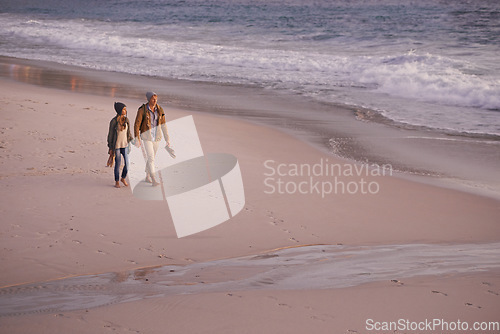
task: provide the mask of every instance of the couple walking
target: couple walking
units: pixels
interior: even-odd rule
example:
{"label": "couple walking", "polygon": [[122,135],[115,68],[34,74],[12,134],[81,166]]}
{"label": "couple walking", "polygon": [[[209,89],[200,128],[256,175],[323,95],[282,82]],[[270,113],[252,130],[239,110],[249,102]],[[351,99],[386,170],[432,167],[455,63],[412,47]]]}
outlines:
{"label": "couple walking", "polygon": [[[110,121],[108,136],[108,143],[109,153],[108,166],[112,166],[113,156],[115,160],[114,174],[115,180],[115,187],[120,189],[120,180],[124,186],[128,186],[126,179],[129,165],[128,156],[130,143],[133,143],[140,148],[142,143],[147,156],[146,171],[146,181],[155,186],[159,185],[155,177],[155,170],[154,161],[163,134],[167,145],[166,147],[172,157],[176,157],[170,147],[169,137],[166,124],[165,114],[161,106],[157,104],[158,98],[157,93],[151,92],[146,92],[147,102],[140,106],[137,112],[134,124],[134,137],[132,136],[130,128],[130,123],[127,117],[127,112],[126,105],[120,102],[115,102],[114,107],[118,115]],[[124,159],[124,166],[120,177],[120,169],[122,155]]]}

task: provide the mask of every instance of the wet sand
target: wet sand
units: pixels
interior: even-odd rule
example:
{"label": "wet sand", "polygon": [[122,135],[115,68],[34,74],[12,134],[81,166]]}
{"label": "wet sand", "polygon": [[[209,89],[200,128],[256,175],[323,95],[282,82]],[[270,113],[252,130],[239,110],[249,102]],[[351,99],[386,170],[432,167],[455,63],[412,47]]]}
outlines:
{"label": "wet sand", "polygon": [[[88,309],[107,305],[168,296],[261,290],[317,290],[353,287],[375,282],[390,282],[400,286],[404,285],[403,281],[419,276],[440,276],[472,274],[480,272],[500,271],[500,243],[487,244],[435,245],[391,245],[364,247],[354,247],[334,245],[316,245],[286,248],[255,255],[189,264],[182,266],[173,265],[138,269],[127,272],[79,276],[52,281],[11,287],[2,289],[2,303],[0,307],[0,316],[16,316],[40,313],[54,313]],[[493,290],[488,290],[492,295],[499,295]]]}

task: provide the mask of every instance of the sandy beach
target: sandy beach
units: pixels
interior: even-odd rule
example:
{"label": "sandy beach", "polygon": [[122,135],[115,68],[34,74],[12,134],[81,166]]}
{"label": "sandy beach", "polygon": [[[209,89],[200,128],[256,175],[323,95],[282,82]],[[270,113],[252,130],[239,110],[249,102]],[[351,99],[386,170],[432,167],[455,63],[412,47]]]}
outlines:
{"label": "sandy beach", "polygon": [[[442,186],[445,180],[428,178],[419,182],[390,171],[347,173],[355,164],[318,148],[288,132],[247,121],[198,111],[194,100],[191,109],[170,97],[166,102],[159,92],[159,104],[165,108],[168,122],[189,115],[193,116],[204,152],[226,152],[238,157],[245,191],[245,207],[234,218],[211,229],[183,238],[177,238],[166,202],[140,200],[133,196],[130,187],[114,188],[112,169],[105,167],[107,158],[106,138],[109,122],[114,115],[113,103],[119,100],[128,106],[130,120],[135,119],[137,108],[146,101],[139,89],[126,89],[122,86],[100,93],[55,88],[43,81],[33,85],[2,76],[0,96],[1,133],[0,140],[1,226],[0,333],[260,333],[418,333],[411,324],[440,319],[449,323],[466,322],[469,332],[498,333],[499,328],[480,331],[471,329],[476,322],[500,322],[500,262],[481,262],[481,255],[497,256],[500,239],[500,201],[497,196],[486,196]],[[424,266],[399,273],[395,267],[389,277],[377,278],[375,274],[389,269],[383,265],[367,269],[368,260],[353,268],[353,276],[374,277],[346,287],[326,287],[308,283],[307,274],[299,287],[280,286],[280,277],[261,276],[265,269],[245,263],[222,268],[212,262],[245,257],[286,258],[278,251],[297,248],[307,250],[308,264],[323,261],[322,249],[310,245],[337,247],[331,252],[343,252],[339,259],[357,258],[353,251],[361,247],[368,250],[383,246],[392,251],[401,245],[455,246],[448,254],[450,265],[435,273],[421,268],[438,268],[445,257],[406,257],[404,250],[395,252],[409,263],[423,262]],[[91,296],[96,303],[68,309],[51,304],[50,298],[62,293],[69,302],[76,296]],[[312,166],[320,164],[336,165],[342,174],[295,175],[296,165]],[[110,302],[99,302],[99,291],[128,291],[128,286],[140,286],[138,295]],[[356,191],[336,189],[326,194],[316,189],[332,184],[355,185]],[[453,256],[466,258],[476,248],[481,249],[471,263],[455,265]],[[397,322],[401,319],[410,321],[410,328],[382,329],[384,323]],[[287,268],[287,277],[294,277],[293,264],[276,263],[276,267]],[[39,304],[29,296],[42,296],[48,303]],[[162,292],[147,288],[154,284],[164,284]],[[262,112],[266,108],[256,103],[247,107]],[[335,273],[335,260],[323,268]],[[434,332],[459,332],[438,327]],[[468,176],[472,169],[468,166],[460,176]],[[489,184],[486,175],[480,183],[483,188]],[[293,187],[302,182],[305,186],[302,192]],[[152,79],[141,84],[155,85],[159,82]],[[234,287],[233,282],[246,282],[243,287]],[[309,270],[299,264],[296,273]],[[9,303],[16,303],[16,309],[9,312]],[[496,192],[497,182],[491,182],[491,189]],[[165,273],[157,271],[175,266]],[[161,91],[170,87],[150,88]],[[431,163],[418,168],[431,168]]]}

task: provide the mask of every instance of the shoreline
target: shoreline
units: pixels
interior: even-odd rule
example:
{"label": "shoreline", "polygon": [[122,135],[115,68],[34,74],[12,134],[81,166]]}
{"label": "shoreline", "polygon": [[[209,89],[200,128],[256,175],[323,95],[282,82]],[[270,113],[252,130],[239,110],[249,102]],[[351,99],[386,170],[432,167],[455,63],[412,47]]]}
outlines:
{"label": "shoreline", "polygon": [[[353,162],[339,158],[280,128],[284,119],[276,117],[275,128],[222,115],[165,106],[167,122],[192,113],[204,152],[227,152],[235,155],[240,165],[246,200],[243,210],[227,222],[191,236],[177,238],[168,207],[164,202],[138,200],[128,188],[114,189],[113,171],[105,166],[107,156],[106,137],[109,121],[115,114],[113,96],[74,92],[33,85],[0,78],[3,88],[0,94],[1,137],[0,141],[1,243],[0,262],[5,273],[0,277],[0,292],[0,301],[6,301],[20,293],[30,297],[39,296],[38,305],[51,298],[46,289],[51,284],[57,297],[75,293],[90,301],[89,307],[81,310],[50,309],[45,313],[31,312],[0,317],[0,326],[10,333],[105,333],[109,331],[163,333],[167,327],[172,333],[233,333],[244,327],[251,333],[294,333],[305,332],[326,333],[363,332],[366,319],[392,320],[396,317],[415,320],[439,318],[452,321],[458,318],[465,321],[496,321],[500,299],[500,280],[496,269],[456,274],[455,258],[466,261],[468,252],[450,249],[451,271],[437,276],[421,276],[429,266],[440,265],[440,245],[468,245],[474,252],[499,242],[499,200],[440,187],[429,177],[431,185],[398,176],[342,174],[340,180],[346,183],[377,182],[381,189],[376,195],[352,194],[292,194],[266,193],[265,179],[270,171],[264,163],[271,159],[280,164],[300,163],[308,167],[325,160],[343,167]],[[355,249],[383,249],[396,245],[417,250],[402,262],[419,267],[416,277],[403,279],[396,268],[392,278],[351,287],[316,290],[303,279],[304,290],[277,290],[278,280],[310,271],[294,271],[293,261],[301,258],[294,253],[304,245],[325,244],[347,249],[341,259],[324,268],[335,272],[340,261],[361,280],[370,278],[370,263],[386,260],[368,251],[367,258],[353,267],[349,260]],[[136,299],[132,296],[124,303],[111,303],[92,309],[91,297],[103,294],[130,287],[129,283],[145,287],[146,299]],[[148,298],[148,287],[155,282],[158,267],[166,271],[167,279],[177,279],[180,294]],[[236,290],[221,283],[221,290],[186,294],[181,293],[212,282],[241,281],[247,276],[249,286],[266,288],[253,290]],[[251,275],[257,263],[277,261],[290,251],[292,258],[284,256],[283,277],[277,270],[255,277]],[[97,273],[105,273],[110,285],[80,284],[66,285],[65,277],[76,277],[76,281]],[[130,118],[134,118],[136,109],[144,100],[142,92],[135,97],[119,99],[129,106]],[[327,252],[319,252],[311,259],[318,270],[315,279],[321,279]],[[287,172],[281,179],[294,185],[307,180],[307,176]],[[255,260],[222,267],[212,260],[239,259],[246,256]],[[417,245],[439,249],[428,263]],[[344,123],[330,124],[360,131],[348,113]],[[334,182],[326,172],[314,177],[314,182]],[[226,98],[234,91],[210,87]],[[248,95],[240,104],[256,99]],[[35,283],[27,287],[18,285],[28,281]],[[405,253],[395,249],[395,258]]]}
{"label": "shoreline", "polygon": [[1,70],[0,75],[16,81],[82,93],[97,94],[105,96],[142,99],[142,92],[153,86],[163,98],[163,103],[175,108],[243,120],[284,131],[322,151],[352,162],[378,166],[390,164],[400,177],[500,199],[500,172],[497,167],[500,163],[500,156],[496,153],[500,148],[500,140],[495,136],[481,136],[453,134],[430,129],[401,125],[393,122],[379,121],[372,111],[313,102],[309,99],[266,90],[255,87],[245,87],[147,77],[121,73],[103,72],[46,62],[0,57]]}
{"label": "shoreline", "polygon": [[[172,265],[138,268],[122,273],[123,279],[116,280],[117,273],[112,272],[63,278],[51,281],[3,287],[2,291],[9,300],[8,304],[15,305],[14,309],[0,305],[0,317],[38,313],[87,310],[111,304],[125,303],[131,299],[137,300],[196,294],[219,293],[229,290],[233,292],[274,290],[279,291],[325,290],[350,288],[390,281],[398,285],[403,281],[433,277],[478,275],[485,271],[489,273],[500,272],[500,264],[497,260],[500,255],[499,243],[486,244],[434,245],[425,244],[373,246],[369,247],[351,247],[340,245],[308,245],[285,248],[237,258],[222,259],[180,266]],[[456,252],[467,252],[467,257],[457,258]],[[25,302],[29,298],[40,301],[37,305]],[[218,271],[227,273],[222,276],[213,274]],[[421,259],[417,262],[411,262],[416,257]],[[82,292],[81,286],[88,287]]]}

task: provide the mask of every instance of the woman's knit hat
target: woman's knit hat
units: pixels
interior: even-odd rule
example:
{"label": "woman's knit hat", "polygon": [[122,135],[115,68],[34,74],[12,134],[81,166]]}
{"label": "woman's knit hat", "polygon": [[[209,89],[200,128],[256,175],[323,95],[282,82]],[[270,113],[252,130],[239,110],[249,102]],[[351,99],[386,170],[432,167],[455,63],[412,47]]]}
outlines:
{"label": "woman's knit hat", "polygon": [[114,105],[115,111],[119,114],[121,114],[124,107],[125,107],[127,106],[123,103],[119,102],[115,102]]}

